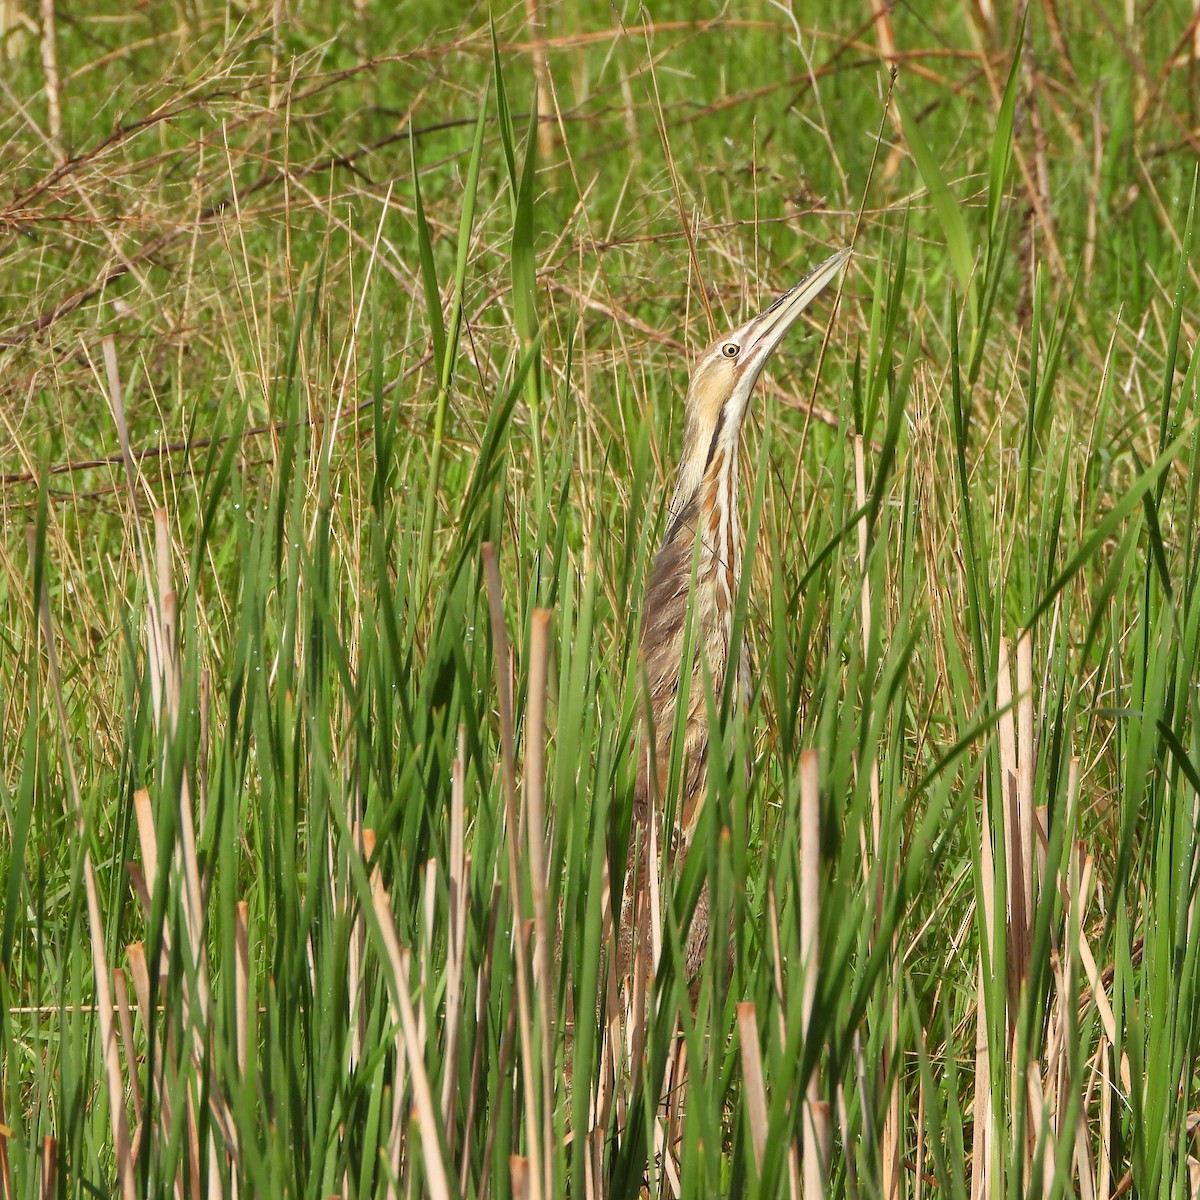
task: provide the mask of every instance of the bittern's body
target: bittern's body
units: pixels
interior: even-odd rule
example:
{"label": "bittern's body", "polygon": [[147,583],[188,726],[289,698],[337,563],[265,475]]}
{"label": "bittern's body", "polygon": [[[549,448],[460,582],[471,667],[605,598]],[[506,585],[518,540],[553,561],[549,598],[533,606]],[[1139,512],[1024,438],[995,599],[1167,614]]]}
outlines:
{"label": "bittern's body", "polygon": [[[649,685],[651,730],[640,750],[620,944],[620,968],[623,974],[633,966],[633,952],[650,957],[648,884],[650,820],[665,801],[680,679],[690,679],[682,756],[682,782],[672,827],[660,852],[670,861],[680,861],[692,838],[707,789],[709,688],[719,701],[729,669],[739,670],[744,693],[748,666],[744,644],[732,645],[733,610],[741,572],[743,538],[738,517],[739,443],[750,395],[764,365],[790,325],[839,271],[850,254],[846,249],[818,267],[766,311],[708,347],[694,368],[686,397],[683,450],[664,543],[654,562],[643,617],[641,652]],[[697,974],[709,938],[708,888],[704,889],[686,941],[685,960],[689,979]],[[691,657],[684,663],[689,611],[691,615]]]}

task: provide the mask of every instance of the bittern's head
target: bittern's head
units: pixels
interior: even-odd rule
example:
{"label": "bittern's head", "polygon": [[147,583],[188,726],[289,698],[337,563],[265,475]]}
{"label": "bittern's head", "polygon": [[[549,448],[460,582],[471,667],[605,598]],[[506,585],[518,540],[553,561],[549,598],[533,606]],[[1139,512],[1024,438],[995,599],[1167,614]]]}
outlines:
{"label": "bittern's head", "polygon": [[676,504],[686,503],[699,487],[707,468],[720,449],[734,456],[751,392],[765,364],[789,328],[829,282],[834,279],[852,252],[847,247],[824,262],[764,311],[707,347],[693,369],[685,403],[684,443],[676,492]]}

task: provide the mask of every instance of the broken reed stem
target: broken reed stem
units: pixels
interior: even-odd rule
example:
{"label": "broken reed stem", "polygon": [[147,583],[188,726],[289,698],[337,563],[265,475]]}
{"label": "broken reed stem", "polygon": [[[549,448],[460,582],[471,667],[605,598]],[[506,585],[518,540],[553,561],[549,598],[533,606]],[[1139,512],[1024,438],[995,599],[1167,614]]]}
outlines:
{"label": "broken reed stem", "polygon": [[[802,752],[800,766],[800,879],[801,895],[800,946],[803,975],[802,1010],[805,1044],[812,1036],[812,1017],[815,1000],[819,954],[820,888],[820,819],[819,760],[817,751],[809,749]],[[821,1099],[820,1058],[806,1084],[803,1160],[804,1200],[817,1200],[824,1195],[825,1161],[824,1151],[828,1141],[828,1104]]]}

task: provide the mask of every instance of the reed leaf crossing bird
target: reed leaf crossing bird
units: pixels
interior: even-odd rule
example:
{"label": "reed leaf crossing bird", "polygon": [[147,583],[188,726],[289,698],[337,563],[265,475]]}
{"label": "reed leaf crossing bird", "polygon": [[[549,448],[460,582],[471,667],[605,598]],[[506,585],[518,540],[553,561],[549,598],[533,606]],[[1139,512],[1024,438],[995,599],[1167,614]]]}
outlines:
{"label": "reed leaf crossing bird", "polygon": [[[715,697],[723,694],[728,669],[738,669],[743,698],[749,688],[746,645],[732,646],[733,611],[741,572],[743,537],[738,517],[739,443],[750,396],[768,358],[810,303],[838,274],[851,254],[849,247],[829,258],[762,313],[708,346],[693,369],[686,396],[682,455],[665,540],[653,564],[643,617],[641,651],[649,692],[650,734],[640,749],[617,964],[622,977],[632,971],[634,952],[643,956],[648,980],[651,950],[648,895],[649,823],[665,797],[680,680],[690,675],[687,718],[683,733],[681,789],[665,853],[670,861],[681,862],[690,844],[706,793],[710,734],[705,668]],[[707,946],[709,930],[708,889],[704,887],[688,933],[685,951],[687,980],[696,978]],[[692,612],[691,661],[683,663],[689,607]]]}

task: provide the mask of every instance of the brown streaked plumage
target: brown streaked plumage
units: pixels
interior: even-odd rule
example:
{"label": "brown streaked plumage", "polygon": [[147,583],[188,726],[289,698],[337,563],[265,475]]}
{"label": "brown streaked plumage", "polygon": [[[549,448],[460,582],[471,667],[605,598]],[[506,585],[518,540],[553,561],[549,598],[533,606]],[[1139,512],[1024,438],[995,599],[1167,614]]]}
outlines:
{"label": "brown streaked plumage", "polygon": [[[620,974],[629,974],[636,945],[649,975],[650,955],[647,852],[650,817],[664,802],[680,676],[691,676],[684,736],[682,784],[669,841],[660,852],[670,861],[680,861],[689,846],[707,790],[707,765],[710,734],[704,674],[705,662],[714,694],[721,695],[729,667],[736,666],[744,693],[748,668],[744,645],[731,647],[733,608],[740,577],[743,540],[737,509],[740,434],[752,391],[765,363],[791,325],[842,268],[851,253],[846,248],[823,263],[763,313],[712,344],[694,366],[686,396],[683,448],[665,539],[653,565],[643,616],[641,652],[649,688],[656,779],[651,780],[649,738],[640,749],[618,953]],[[686,941],[686,966],[689,980],[697,974],[709,937],[708,893],[705,886]],[[689,606],[693,614],[691,663],[682,663]]]}

